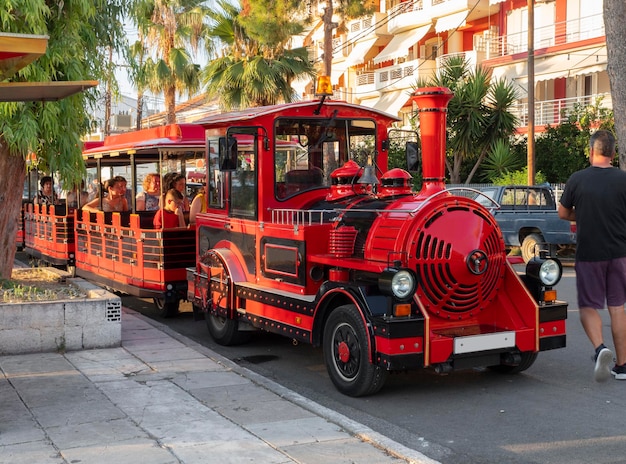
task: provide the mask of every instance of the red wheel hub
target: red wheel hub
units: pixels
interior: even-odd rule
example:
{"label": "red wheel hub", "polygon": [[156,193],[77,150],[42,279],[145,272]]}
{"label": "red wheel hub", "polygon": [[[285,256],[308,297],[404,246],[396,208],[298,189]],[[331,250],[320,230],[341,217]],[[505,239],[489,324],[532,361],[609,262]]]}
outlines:
{"label": "red wheel hub", "polygon": [[349,361],[350,357],[350,351],[348,346],[346,342],[340,342],[338,346],[338,350],[339,358],[341,362],[346,363]]}

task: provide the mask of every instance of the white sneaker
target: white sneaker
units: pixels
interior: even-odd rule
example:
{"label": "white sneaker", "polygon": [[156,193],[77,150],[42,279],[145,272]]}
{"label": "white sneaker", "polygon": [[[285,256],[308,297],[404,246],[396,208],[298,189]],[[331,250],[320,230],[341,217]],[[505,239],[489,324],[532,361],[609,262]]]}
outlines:
{"label": "white sneaker", "polygon": [[605,347],[598,354],[595,361],[594,376],[595,381],[600,382],[605,382],[610,378],[611,374],[611,370],[610,365],[613,361],[613,354],[611,350]]}

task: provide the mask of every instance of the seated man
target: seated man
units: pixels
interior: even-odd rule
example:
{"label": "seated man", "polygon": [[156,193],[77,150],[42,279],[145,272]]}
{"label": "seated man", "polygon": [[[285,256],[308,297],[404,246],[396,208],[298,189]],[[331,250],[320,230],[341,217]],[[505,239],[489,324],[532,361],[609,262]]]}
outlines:
{"label": "seated man", "polygon": [[186,227],[183,210],[183,204],[184,198],[181,192],[175,189],[169,189],[165,196],[165,203],[162,208],[157,211],[153,220],[153,224],[156,229],[165,229]]}

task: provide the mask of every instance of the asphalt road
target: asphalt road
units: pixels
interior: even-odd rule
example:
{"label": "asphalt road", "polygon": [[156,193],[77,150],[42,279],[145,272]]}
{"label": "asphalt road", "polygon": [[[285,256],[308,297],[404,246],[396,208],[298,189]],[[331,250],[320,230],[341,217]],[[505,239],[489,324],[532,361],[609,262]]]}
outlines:
{"label": "asphalt road", "polygon": [[[558,288],[560,298],[570,302],[567,348],[541,353],[533,366],[522,374],[504,375],[485,370],[474,370],[441,376],[429,371],[423,371],[392,375],[378,395],[362,398],[351,398],[337,392],[326,374],[321,350],[275,335],[259,333],[246,345],[235,347],[221,347],[212,341],[203,322],[193,322],[190,304],[182,304],[180,317],[168,320],[160,319],[150,301],[123,296],[123,304],[166,323],[175,330],[252,370],[401,443],[445,464],[547,463],[560,464],[587,463],[626,463],[625,383],[611,379],[602,385],[593,381],[592,349],[578,322],[573,270],[568,268]],[[608,318],[604,310],[607,345],[611,346]]]}

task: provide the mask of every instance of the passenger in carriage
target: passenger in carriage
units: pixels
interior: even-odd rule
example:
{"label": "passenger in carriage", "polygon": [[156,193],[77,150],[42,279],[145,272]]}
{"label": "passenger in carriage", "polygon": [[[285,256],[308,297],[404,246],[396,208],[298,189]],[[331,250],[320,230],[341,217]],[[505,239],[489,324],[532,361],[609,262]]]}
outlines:
{"label": "passenger in carriage", "polygon": [[190,225],[195,224],[197,214],[206,212],[206,195],[207,189],[206,180],[204,180],[201,187],[199,191],[194,198],[191,204],[189,217]]}
{"label": "passenger in carriage", "polygon": [[121,176],[117,176],[105,182],[105,189],[107,190],[107,194],[102,199],[102,205],[100,205],[100,198],[96,198],[82,207],[83,210],[95,212],[101,210],[105,212],[120,212],[129,211],[128,202],[126,198],[126,190],[127,182],[125,178]]}
{"label": "passenger in carriage", "polygon": [[66,200],[68,209],[75,209],[88,203],[88,198],[89,194],[84,188],[84,181],[81,181],[80,188],[80,199],[79,196],[79,189],[76,185],[72,190],[70,190],[67,194]]}
{"label": "passenger in carriage", "polygon": [[159,173],[148,173],[143,181],[143,192],[138,193],[136,196],[136,207],[137,211],[155,211],[159,209],[161,190],[161,181]]}
{"label": "passenger in carriage", "polygon": [[190,204],[189,200],[186,195],[186,179],[184,175],[177,173],[171,177],[170,185],[166,185],[167,190],[174,189],[180,192],[183,197],[183,211],[188,212],[190,209]]}
{"label": "passenger in carriage", "polygon": [[52,180],[52,176],[43,176],[40,180],[40,184],[41,188],[36,196],[33,200],[34,204],[45,205],[55,205],[60,203],[57,196],[53,189]]}
{"label": "passenger in carriage", "polygon": [[182,228],[186,227],[183,210],[183,203],[184,197],[177,189],[169,189],[165,196],[164,206],[157,211],[153,220],[153,224],[156,229],[161,229]]}

